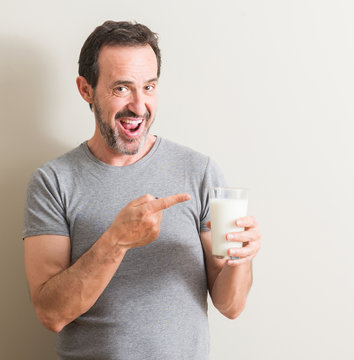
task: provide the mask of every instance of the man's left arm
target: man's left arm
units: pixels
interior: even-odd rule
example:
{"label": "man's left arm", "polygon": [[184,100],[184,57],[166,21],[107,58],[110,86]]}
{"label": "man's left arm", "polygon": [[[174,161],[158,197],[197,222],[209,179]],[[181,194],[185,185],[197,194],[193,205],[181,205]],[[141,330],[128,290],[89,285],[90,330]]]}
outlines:
{"label": "man's left arm", "polygon": [[[229,256],[241,258],[237,260],[221,260],[212,256],[211,231],[207,231],[201,232],[201,240],[205,256],[209,292],[214,305],[223,315],[233,320],[241,313],[245,306],[248,293],[251,287],[253,278],[252,267],[252,260],[256,255],[260,247],[260,235],[257,224],[254,218],[250,216],[246,216],[237,220],[236,225],[245,229],[244,231],[236,232],[227,234],[227,241],[238,242],[243,242],[243,248],[231,248],[228,252]],[[210,229],[210,221],[206,224]]]}

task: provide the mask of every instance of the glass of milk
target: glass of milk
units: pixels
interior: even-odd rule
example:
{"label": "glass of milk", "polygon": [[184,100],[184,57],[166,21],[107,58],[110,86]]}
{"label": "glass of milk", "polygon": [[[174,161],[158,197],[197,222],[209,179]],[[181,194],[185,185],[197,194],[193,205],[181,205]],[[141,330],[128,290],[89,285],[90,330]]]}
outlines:
{"label": "glass of milk", "polygon": [[226,240],[226,235],[231,232],[237,232],[245,230],[236,226],[235,221],[239,218],[247,215],[248,197],[248,190],[243,188],[232,188],[212,187],[209,191],[210,208],[211,218],[212,251],[212,255],[221,259],[237,259],[237,257],[230,257],[228,254],[228,249],[234,247],[242,247],[242,242],[231,242]]}

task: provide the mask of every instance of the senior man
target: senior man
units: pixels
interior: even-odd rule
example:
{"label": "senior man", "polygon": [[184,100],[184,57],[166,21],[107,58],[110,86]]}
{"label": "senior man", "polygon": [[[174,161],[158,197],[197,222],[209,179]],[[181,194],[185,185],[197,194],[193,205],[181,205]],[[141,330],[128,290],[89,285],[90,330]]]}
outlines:
{"label": "senior man", "polygon": [[56,349],[60,360],[73,359],[97,360],[140,359],[207,359],[209,348],[207,309],[207,290],[217,309],[228,318],[235,319],[243,310],[252,281],[252,260],[258,251],[260,236],[254,217],[245,217],[237,220],[237,225],[245,231],[227,234],[228,241],[243,242],[243,248],[231,248],[228,255],[240,258],[236,260],[221,260],[212,256],[209,216],[208,190],[209,186],[223,186],[225,181],[218,167],[206,156],[157,136],[153,136],[149,131],[155,119],[161,59],[157,35],[145,26],[137,23],[107,21],[93,31],[82,47],[79,60],[78,91],[94,112],[96,126],[92,138],[66,154],[45,164],[34,173],[28,187],[25,214],[24,239],[26,270],[32,301],[39,319],[49,329],[58,333]]}

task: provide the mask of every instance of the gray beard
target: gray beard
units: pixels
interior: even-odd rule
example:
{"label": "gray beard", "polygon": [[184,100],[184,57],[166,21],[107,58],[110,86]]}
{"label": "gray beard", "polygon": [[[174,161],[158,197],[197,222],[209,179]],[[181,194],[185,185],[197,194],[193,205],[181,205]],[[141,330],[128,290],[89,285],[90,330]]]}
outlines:
{"label": "gray beard", "polygon": [[[129,155],[135,155],[141,150],[145,143],[151,126],[151,124],[138,139],[127,139],[123,140],[120,135],[117,128],[113,129],[106,123],[102,120],[102,112],[100,107],[97,102],[94,102],[94,107],[93,107],[97,124],[100,132],[106,143],[109,147],[111,149],[118,154]],[[131,144],[136,143],[136,147],[130,148],[127,145]],[[147,121],[147,119],[144,120]]]}

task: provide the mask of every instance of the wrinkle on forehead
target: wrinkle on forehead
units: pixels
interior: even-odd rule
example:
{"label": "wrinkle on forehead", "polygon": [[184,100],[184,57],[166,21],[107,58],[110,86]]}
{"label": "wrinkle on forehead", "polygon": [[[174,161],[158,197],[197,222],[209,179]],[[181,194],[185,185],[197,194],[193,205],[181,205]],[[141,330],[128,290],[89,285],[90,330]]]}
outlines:
{"label": "wrinkle on forehead", "polygon": [[99,68],[99,78],[105,82],[125,81],[142,82],[146,82],[153,78],[157,78],[157,61],[156,56],[149,44],[145,46],[132,47],[130,46],[106,46],[101,49],[98,60]]}

